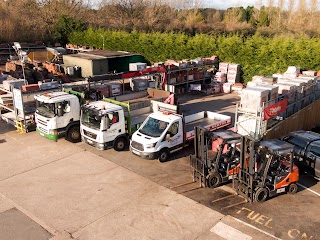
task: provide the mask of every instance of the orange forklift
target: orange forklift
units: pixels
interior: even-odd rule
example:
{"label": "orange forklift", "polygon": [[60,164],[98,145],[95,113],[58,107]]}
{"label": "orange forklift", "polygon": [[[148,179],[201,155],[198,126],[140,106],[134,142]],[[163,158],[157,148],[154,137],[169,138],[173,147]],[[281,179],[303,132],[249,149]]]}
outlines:
{"label": "orange forklift", "polygon": [[285,192],[292,194],[296,193],[298,189],[297,184],[299,177],[298,167],[293,164],[293,152],[294,146],[291,144],[281,140],[275,139],[257,142],[249,137],[243,137],[241,140],[240,162],[239,166],[238,173],[233,180],[233,185],[238,195],[242,196],[249,202],[264,202],[268,197],[272,197]]}
{"label": "orange forklift", "polygon": [[[195,127],[195,133],[194,144],[195,154],[190,156],[190,163],[193,174],[193,181],[200,180],[200,186],[212,188],[219,186],[221,184],[231,181],[234,175],[238,173],[238,168],[240,160],[240,153],[237,146],[241,141],[242,135],[239,134],[230,130],[219,130],[211,132],[201,127]],[[219,141],[219,145],[217,148],[213,158],[209,158],[209,151],[211,146],[214,146]]]}

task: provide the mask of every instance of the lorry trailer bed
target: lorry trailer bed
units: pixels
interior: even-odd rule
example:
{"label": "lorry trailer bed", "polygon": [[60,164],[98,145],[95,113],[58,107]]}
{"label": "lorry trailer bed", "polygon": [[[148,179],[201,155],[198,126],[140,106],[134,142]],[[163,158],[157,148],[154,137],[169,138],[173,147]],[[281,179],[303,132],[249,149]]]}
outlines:
{"label": "lorry trailer bed", "polygon": [[189,132],[194,130],[195,126],[205,127],[206,126],[215,124],[220,122],[221,120],[206,118],[204,119],[199,119],[199,120],[188,123],[186,123],[186,132]]}

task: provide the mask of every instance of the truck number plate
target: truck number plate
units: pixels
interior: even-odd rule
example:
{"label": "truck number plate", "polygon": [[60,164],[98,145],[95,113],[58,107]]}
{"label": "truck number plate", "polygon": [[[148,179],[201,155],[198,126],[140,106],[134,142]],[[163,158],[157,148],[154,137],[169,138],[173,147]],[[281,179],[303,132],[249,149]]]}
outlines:
{"label": "truck number plate", "polygon": [[132,152],[137,155],[140,155],[140,152],[136,151],[137,150],[132,149]]}
{"label": "truck number plate", "polygon": [[279,188],[281,189],[277,189],[277,193],[280,193],[285,192],[285,188]]}
{"label": "truck number plate", "polygon": [[87,142],[90,144],[93,144],[92,140],[88,139],[87,138]]}

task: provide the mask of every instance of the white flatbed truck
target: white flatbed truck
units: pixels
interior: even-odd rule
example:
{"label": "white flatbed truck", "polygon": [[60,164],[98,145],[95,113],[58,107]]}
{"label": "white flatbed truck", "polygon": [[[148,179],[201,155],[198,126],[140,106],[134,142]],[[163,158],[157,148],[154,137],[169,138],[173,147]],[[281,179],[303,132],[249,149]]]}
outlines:
{"label": "white flatbed truck", "polygon": [[149,115],[140,127],[132,136],[130,144],[130,151],[134,154],[146,159],[159,159],[160,163],[167,160],[170,154],[181,150],[193,140],[195,135],[194,130],[195,126],[200,126],[212,131],[229,126],[231,123],[231,117],[226,115],[208,111],[199,112],[188,116],[184,116],[166,111],[159,111]]}

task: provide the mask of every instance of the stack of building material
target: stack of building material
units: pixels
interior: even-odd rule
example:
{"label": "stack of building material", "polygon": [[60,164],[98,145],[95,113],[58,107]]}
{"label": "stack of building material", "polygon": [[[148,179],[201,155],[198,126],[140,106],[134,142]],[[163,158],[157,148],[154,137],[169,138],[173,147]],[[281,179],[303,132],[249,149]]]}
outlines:
{"label": "stack of building material", "polygon": [[220,62],[219,65],[219,72],[227,74],[228,72],[228,66],[229,64],[228,63]]}
{"label": "stack of building material", "polygon": [[315,71],[309,70],[307,71],[302,71],[302,75],[314,77],[312,76],[316,76],[317,72]]}
{"label": "stack of building material", "polygon": [[228,65],[227,80],[228,82],[233,83],[240,82],[240,64],[230,64]]}
{"label": "stack of building material", "polygon": [[122,94],[122,90],[121,85],[120,83],[109,83],[107,84],[109,87],[110,96],[117,96]]}
{"label": "stack of building material", "polygon": [[40,81],[39,80],[38,85],[41,91],[42,90],[47,90],[57,88],[59,87],[59,83],[56,81]]}
{"label": "stack of building material", "polygon": [[227,82],[227,74],[222,72],[217,72],[214,77],[213,80],[213,81],[222,83],[222,84]]}
{"label": "stack of building material", "polygon": [[295,93],[296,99],[296,100],[300,100],[304,95],[304,88],[306,85],[306,83],[304,82],[294,80],[282,79],[278,79],[278,83],[284,83],[291,84],[297,86],[295,87],[296,95]]}
{"label": "stack of building material", "polygon": [[239,108],[243,111],[251,113],[257,113],[261,111],[261,109],[264,105],[269,99],[268,98],[270,94],[270,90],[266,89],[258,88],[246,88],[241,91],[241,98]]}
{"label": "stack of building material", "polygon": [[21,88],[24,84],[25,86],[25,80],[23,79],[10,79],[12,80],[7,80],[3,81],[3,88],[7,90],[8,91],[12,91],[13,88]]}
{"label": "stack of building material", "polygon": [[300,67],[294,66],[289,66],[287,70],[283,75],[285,78],[294,78],[298,76],[301,72]]}
{"label": "stack of building material", "polygon": [[131,78],[130,81],[130,86],[132,91],[143,91],[147,90],[148,86],[148,80],[150,79],[143,77],[139,77],[141,78]]}
{"label": "stack of building material", "polygon": [[288,100],[288,104],[290,104],[294,102],[295,100],[296,90],[296,86],[293,84],[281,82],[279,82],[273,85],[278,87],[278,94],[283,96],[287,98]]}
{"label": "stack of building material", "polygon": [[232,87],[232,83],[224,83],[222,86],[222,92],[227,93],[231,93]]}
{"label": "stack of building material", "polygon": [[278,93],[279,87],[274,85],[270,85],[258,83],[256,86],[255,86],[251,88],[258,89],[264,89],[269,91],[268,97],[268,101],[265,105],[265,106],[269,106],[275,103],[278,97]]}
{"label": "stack of building material", "polygon": [[31,84],[27,85],[23,85],[21,88],[22,91],[27,93],[32,92],[36,92],[40,91],[39,85],[37,84]]}

